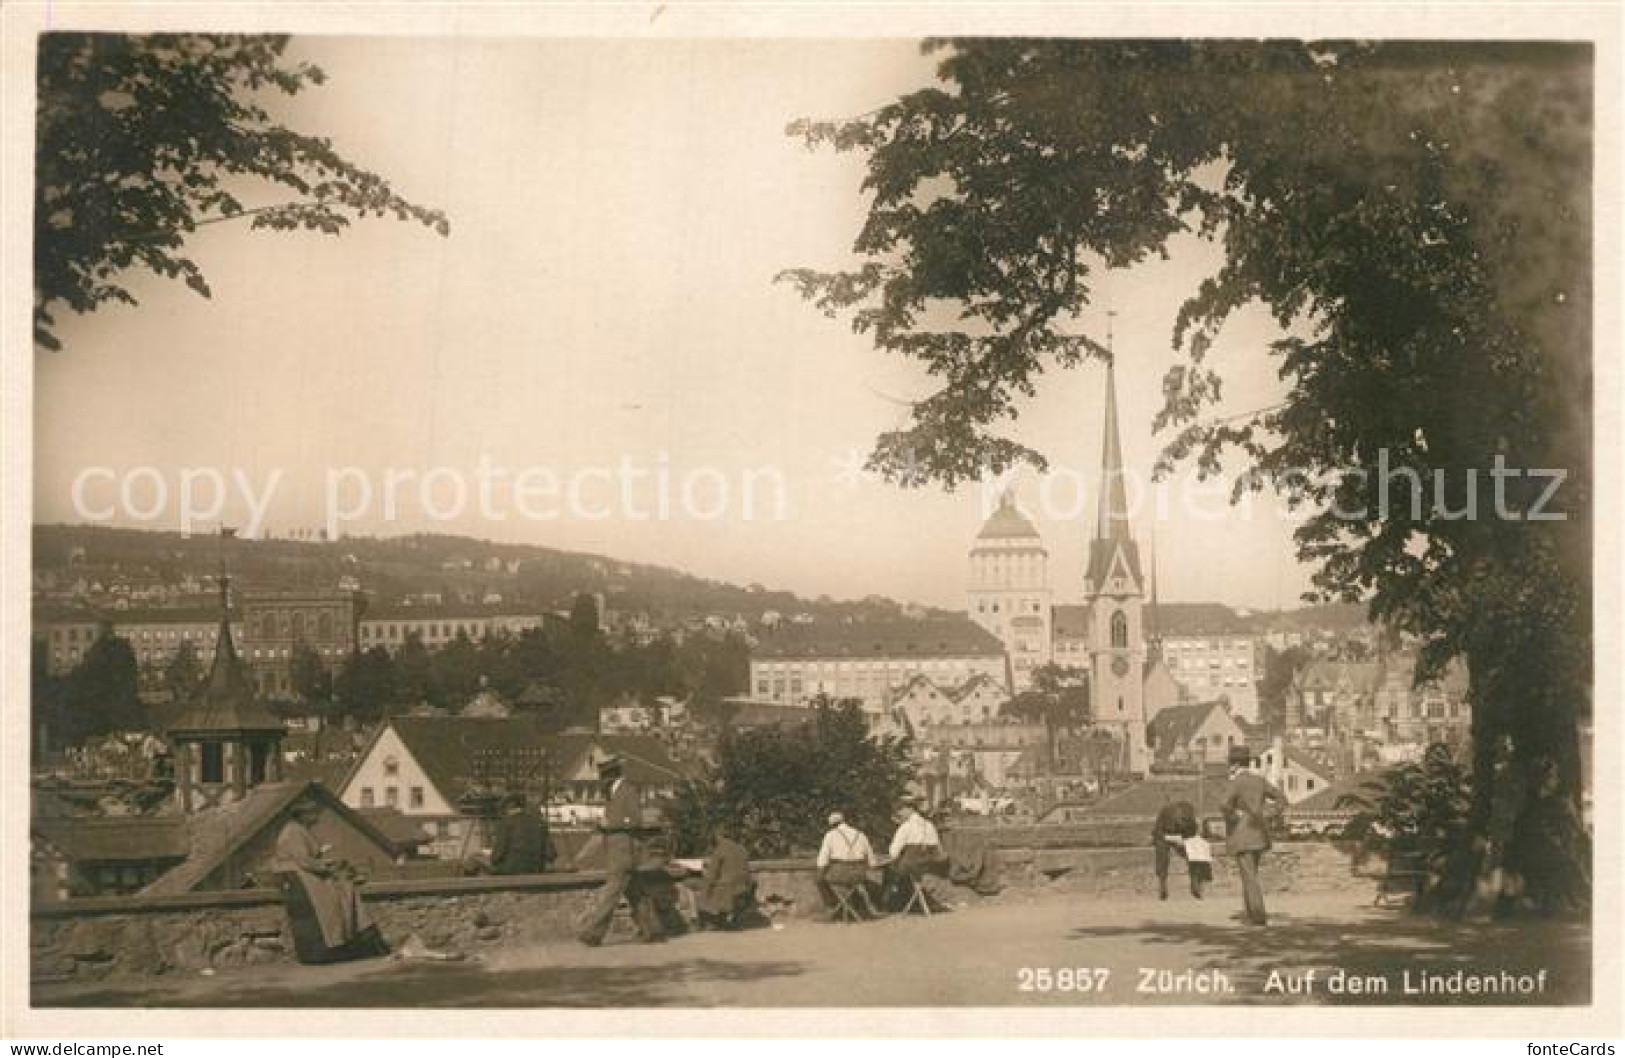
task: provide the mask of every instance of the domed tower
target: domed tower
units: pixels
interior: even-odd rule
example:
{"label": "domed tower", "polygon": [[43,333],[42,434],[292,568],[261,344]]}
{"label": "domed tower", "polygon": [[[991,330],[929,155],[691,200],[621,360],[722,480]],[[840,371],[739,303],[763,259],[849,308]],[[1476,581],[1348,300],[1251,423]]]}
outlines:
{"label": "domed tower", "polygon": [[1006,491],[978,535],[969,553],[970,570],[968,608],[971,619],[1004,642],[1016,693],[1030,686],[1032,670],[1052,661],[1051,593],[1047,564],[1048,555],[1035,526],[1017,507],[1012,491]]}

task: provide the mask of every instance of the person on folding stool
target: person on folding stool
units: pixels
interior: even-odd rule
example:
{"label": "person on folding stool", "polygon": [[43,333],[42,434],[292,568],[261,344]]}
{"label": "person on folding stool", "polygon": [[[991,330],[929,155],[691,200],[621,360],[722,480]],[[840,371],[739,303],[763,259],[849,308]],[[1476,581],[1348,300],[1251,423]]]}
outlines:
{"label": "person on folding stool", "polygon": [[927,914],[931,913],[930,902],[920,881],[927,875],[941,872],[946,864],[936,826],[920,813],[917,799],[903,801],[902,819],[890,844],[892,888],[892,906],[907,911],[917,906]]}
{"label": "person on folding stool", "polygon": [[830,829],[825,834],[816,860],[818,889],[831,910],[831,917],[838,920],[848,916],[861,917],[865,909],[870,917],[876,917],[877,913],[868,893],[868,878],[870,869],[880,864],[866,835],[846,822],[844,815],[837,810],[828,817]]}

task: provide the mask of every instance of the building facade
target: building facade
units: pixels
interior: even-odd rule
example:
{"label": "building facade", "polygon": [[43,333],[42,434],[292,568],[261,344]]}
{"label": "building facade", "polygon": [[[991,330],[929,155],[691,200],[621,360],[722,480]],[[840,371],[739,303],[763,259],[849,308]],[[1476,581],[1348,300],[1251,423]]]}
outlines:
{"label": "building facade", "polygon": [[1259,709],[1257,685],[1260,678],[1257,636],[1217,633],[1165,635],[1160,638],[1159,645],[1170,675],[1183,689],[1189,701],[1227,701],[1232,713],[1250,723],[1258,721]]}
{"label": "building facade", "polygon": [[542,628],[545,618],[538,608],[505,606],[415,605],[409,606],[370,607],[359,623],[358,641],[362,650],[381,646],[393,653],[415,636],[429,649],[439,649],[461,636],[476,641],[491,635],[518,635],[528,630]]}
{"label": "building facade", "polygon": [[939,685],[960,684],[982,675],[1003,689],[1009,686],[1004,645],[989,632],[967,619],[948,619],[931,621],[856,622],[851,624],[794,626],[764,637],[752,651],[750,662],[751,698],[762,701],[802,707],[819,696],[859,699],[865,712],[878,721],[889,711],[897,690],[919,675]]}
{"label": "building facade", "polygon": [[1002,642],[1009,657],[1014,691],[1019,692],[1031,686],[1033,670],[1053,661],[1052,600],[1048,569],[1048,554],[1033,523],[1017,508],[1013,492],[1007,491],[980,531],[969,554],[970,583],[967,600],[970,618]]}
{"label": "building facade", "polygon": [[242,654],[251,669],[258,692],[264,697],[286,699],[295,695],[292,676],[294,652],[302,645],[313,651],[330,670],[335,669],[356,649],[361,600],[357,593],[335,590],[283,591],[245,591],[241,598]]}

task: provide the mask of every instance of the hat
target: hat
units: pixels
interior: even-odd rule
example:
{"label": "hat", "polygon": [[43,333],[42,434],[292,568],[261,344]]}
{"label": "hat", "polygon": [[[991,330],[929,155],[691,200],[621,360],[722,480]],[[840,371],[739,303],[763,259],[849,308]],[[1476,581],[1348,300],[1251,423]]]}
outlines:
{"label": "hat", "polygon": [[1228,752],[1228,764],[1233,765],[1247,766],[1253,758],[1253,754],[1250,748],[1244,745],[1232,745]]}
{"label": "hat", "polygon": [[828,820],[829,825],[834,826],[845,822],[845,817],[840,811],[830,813]]}

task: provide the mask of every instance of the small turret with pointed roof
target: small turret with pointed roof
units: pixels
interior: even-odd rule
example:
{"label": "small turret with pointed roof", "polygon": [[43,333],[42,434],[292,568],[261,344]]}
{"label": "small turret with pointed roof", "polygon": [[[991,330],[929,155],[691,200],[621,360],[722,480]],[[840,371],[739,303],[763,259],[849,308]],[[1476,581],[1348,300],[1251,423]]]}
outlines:
{"label": "small turret with pointed roof", "polygon": [[220,612],[215,653],[207,678],[189,707],[169,725],[170,735],[181,736],[189,734],[270,733],[285,734],[285,727],[257,697],[252,680],[236,651],[231,631],[229,601],[229,579],[222,556],[219,580]]}
{"label": "small turret with pointed roof", "polygon": [[233,534],[223,527],[220,578],[220,616],[216,647],[208,677],[188,707],[167,728],[175,752],[179,806],[185,813],[241,799],[249,789],[263,782],[276,781],[280,777],[279,748],[286,728],[258,698],[251,677],[235,649],[230,623],[229,585],[224,556],[224,541]]}

